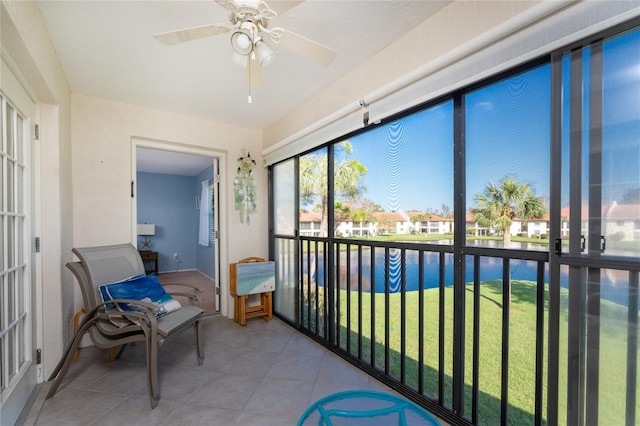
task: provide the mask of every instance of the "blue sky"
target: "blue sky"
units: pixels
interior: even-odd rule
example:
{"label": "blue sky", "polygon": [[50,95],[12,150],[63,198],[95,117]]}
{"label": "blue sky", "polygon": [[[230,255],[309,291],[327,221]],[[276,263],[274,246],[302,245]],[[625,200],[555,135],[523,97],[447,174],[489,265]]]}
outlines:
{"label": "blue sky", "polygon": [[453,207],[453,201],[452,158],[453,160],[452,102],[443,104],[349,139],[353,147],[353,156],[368,167],[368,172],[364,179],[364,184],[368,190],[365,196],[381,206],[387,211],[435,208],[440,208],[443,203]]}
{"label": "blue sky", "polygon": [[[531,184],[537,195],[548,200],[550,192],[550,105],[551,65],[546,64],[469,93],[464,96],[466,144],[466,162],[467,208],[472,206],[475,195],[482,192],[489,182],[497,183],[503,176],[512,175]],[[453,102],[446,102],[352,138],[353,156],[368,167],[368,172],[363,181],[367,189],[365,196],[388,211],[405,210],[438,210],[444,204],[453,209]],[[606,41],[604,45],[603,156],[603,203],[608,204],[623,197],[625,193],[640,186],[640,31],[634,31]],[[563,147],[563,206],[568,200],[568,184],[569,102],[569,60],[563,62]],[[589,95],[586,90],[583,96],[583,191],[585,198],[588,185]],[[586,89],[590,86],[590,49],[585,49],[582,83]]]}
{"label": "blue sky", "polygon": [[[473,205],[475,195],[482,192],[489,182],[495,183],[508,174],[529,183],[538,195],[548,200],[550,193],[550,166],[551,64],[546,64],[466,94],[464,98],[466,149],[466,175],[467,209]],[[363,182],[368,191],[363,195],[388,211],[439,210],[444,204],[453,210],[453,102],[449,101],[350,138],[353,149],[352,157],[366,165],[368,170]],[[640,186],[640,31],[635,31],[606,41],[604,45],[603,158],[603,203],[620,200],[625,193]],[[563,63],[563,169],[563,207],[568,199],[568,184],[569,102],[569,64],[568,53]],[[589,93],[583,93],[584,108],[583,125],[583,192],[586,200],[588,164],[589,116]],[[585,48],[583,72],[583,86],[589,88],[590,50]]]}
{"label": "blue sky", "polygon": [[[467,192],[474,195],[482,191],[490,181],[496,182],[508,173],[532,183],[539,195],[548,196],[549,178],[549,96],[550,66],[544,66],[469,94],[465,97],[467,120]],[[364,182],[368,190],[366,196],[389,211],[402,210],[439,210],[443,204],[453,208],[453,105],[450,101],[349,139],[353,146],[353,156],[368,167]]]}

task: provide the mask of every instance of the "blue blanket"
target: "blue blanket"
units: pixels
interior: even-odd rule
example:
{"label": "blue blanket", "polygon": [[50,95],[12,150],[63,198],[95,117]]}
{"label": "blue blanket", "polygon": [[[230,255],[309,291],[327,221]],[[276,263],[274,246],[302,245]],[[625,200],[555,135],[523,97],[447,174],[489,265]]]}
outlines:
{"label": "blue blanket", "polygon": [[[161,316],[181,308],[181,304],[166,292],[159,282],[157,276],[141,274],[118,282],[100,285],[99,289],[102,299],[105,303],[115,299],[133,299],[153,303],[161,309],[154,316]],[[111,304],[106,306],[109,309],[117,309],[121,312],[125,312],[145,311],[144,306],[133,304]]]}

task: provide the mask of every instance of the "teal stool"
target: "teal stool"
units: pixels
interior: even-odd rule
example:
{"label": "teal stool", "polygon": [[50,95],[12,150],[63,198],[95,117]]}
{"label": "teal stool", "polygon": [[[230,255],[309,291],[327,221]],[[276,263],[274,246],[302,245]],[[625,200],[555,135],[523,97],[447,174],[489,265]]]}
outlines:
{"label": "teal stool", "polygon": [[337,393],[326,396],[313,403],[303,414],[298,422],[298,426],[316,425],[320,426],[359,425],[368,426],[381,425],[416,426],[420,425],[431,426],[441,426],[440,422],[431,414],[416,404],[408,400],[385,392],[369,390],[351,390]]}

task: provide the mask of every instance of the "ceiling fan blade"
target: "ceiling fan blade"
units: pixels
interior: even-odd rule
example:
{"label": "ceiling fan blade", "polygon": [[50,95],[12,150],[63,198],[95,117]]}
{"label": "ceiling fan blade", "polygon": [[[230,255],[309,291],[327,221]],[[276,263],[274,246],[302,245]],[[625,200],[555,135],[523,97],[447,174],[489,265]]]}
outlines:
{"label": "ceiling fan blade", "polygon": [[215,0],[217,4],[226,9],[230,12],[236,12],[239,6],[234,0]]}
{"label": "ceiling fan blade", "polygon": [[278,16],[279,16],[302,3],[305,0],[272,0],[268,2],[269,8],[276,12]]}
{"label": "ceiling fan blade", "polygon": [[228,32],[230,27],[220,24],[209,24],[201,26],[189,28],[157,34],[153,36],[157,40],[167,45],[174,45],[180,43]]}
{"label": "ceiling fan blade", "polygon": [[[330,48],[323,45],[298,34],[290,31],[278,28],[277,30],[283,32],[281,37],[279,39],[279,44],[283,47],[308,58],[321,65],[327,67],[331,64],[337,55],[337,52]],[[276,28],[271,31],[276,32]]]}
{"label": "ceiling fan blade", "polygon": [[263,71],[259,64],[257,60],[249,60],[245,73],[245,82],[247,86],[251,88],[263,86],[264,82],[264,76]]}

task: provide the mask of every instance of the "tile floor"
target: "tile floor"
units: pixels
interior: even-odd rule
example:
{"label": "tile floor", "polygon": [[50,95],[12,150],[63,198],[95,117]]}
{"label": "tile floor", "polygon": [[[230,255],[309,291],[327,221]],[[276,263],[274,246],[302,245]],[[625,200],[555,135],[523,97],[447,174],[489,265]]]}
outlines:
{"label": "tile floor", "polygon": [[121,359],[109,363],[108,351],[91,348],[81,349],[79,361],[71,366],[54,398],[42,401],[50,384],[43,384],[26,421],[27,425],[257,425],[295,425],[303,412],[311,403],[328,394],[350,389],[392,390],[275,318],[269,324],[259,319],[250,320],[248,328],[239,326],[231,320],[220,316],[212,316],[203,321],[205,360],[202,366],[197,365],[193,342],[193,334],[189,331],[159,349],[159,375],[161,399],[156,409],[150,409],[146,381],[145,354],[142,345],[127,348]]}

